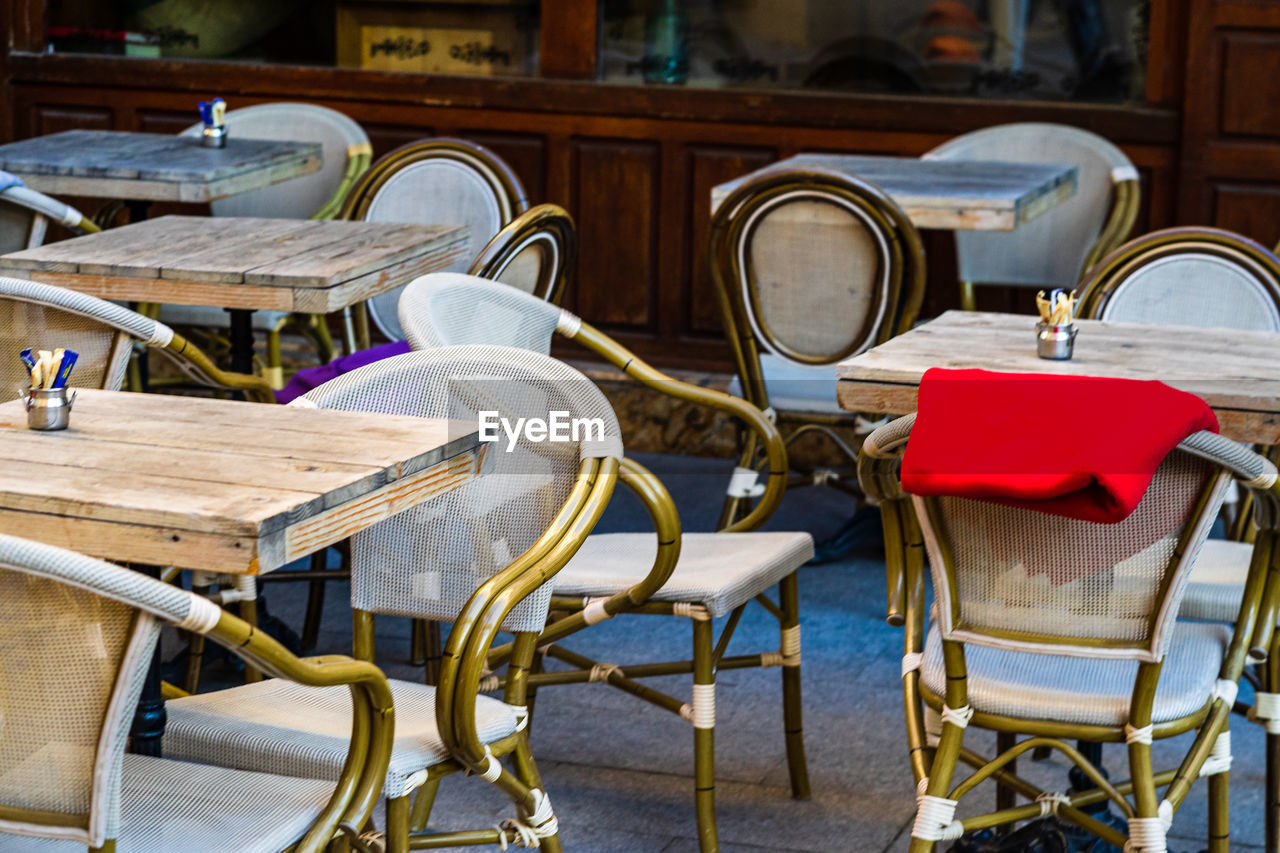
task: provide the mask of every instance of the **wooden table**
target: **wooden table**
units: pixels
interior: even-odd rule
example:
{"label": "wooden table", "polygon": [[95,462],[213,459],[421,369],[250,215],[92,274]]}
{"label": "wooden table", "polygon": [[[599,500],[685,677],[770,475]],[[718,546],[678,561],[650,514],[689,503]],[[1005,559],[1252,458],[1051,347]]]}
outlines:
{"label": "wooden table", "polygon": [[19,176],[32,189],[47,193],[145,201],[207,202],[277,183],[318,171],[322,164],[322,146],[316,143],[270,141],[228,137],[226,148],[205,148],[198,137],[112,131],[73,130],[0,145],[0,169]]}
{"label": "wooden table", "polygon": [[429,419],[266,405],[213,399],[81,389],[67,431],[29,431],[21,400],[0,404],[0,525],[8,532],[106,559],[237,574],[259,575],[348,538],[353,533],[451,489],[476,475],[481,455],[476,425]]}
{"label": "wooden table", "polygon": [[105,299],[158,303],[218,306],[232,310],[233,370],[252,372],[252,310],[278,310],[320,314],[334,312],[410,282],[420,275],[447,268],[469,257],[469,229],[464,226],[441,226],[372,222],[323,221],[226,217],[166,216],[1,256],[0,274],[66,287]]}
{"label": "wooden table", "polygon": [[916,158],[817,154],[800,154],[712,188],[712,212],[742,181],[786,168],[823,168],[863,178],[883,189],[904,211],[918,228],[1011,231],[1076,194],[1077,172],[1075,166],[1001,162],[925,160]]}
{"label": "wooden table", "polygon": [[931,367],[990,369],[995,371],[1073,374],[1159,380],[1202,397],[1216,411],[1223,434],[1241,441],[1265,444],[1280,444],[1280,333],[1208,329],[1077,320],[1079,331],[1071,361],[1042,360],[1035,355],[1035,316],[950,311],[927,323],[837,365],[839,403],[845,410],[899,415],[916,411],[917,386],[925,370]]}

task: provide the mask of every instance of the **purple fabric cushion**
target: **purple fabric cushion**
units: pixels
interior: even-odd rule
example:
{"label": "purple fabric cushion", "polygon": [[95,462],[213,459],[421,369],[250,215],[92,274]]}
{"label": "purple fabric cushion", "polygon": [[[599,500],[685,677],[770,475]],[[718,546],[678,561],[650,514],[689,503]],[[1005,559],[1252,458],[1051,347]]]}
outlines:
{"label": "purple fabric cushion", "polygon": [[334,378],[380,360],[410,352],[409,343],[402,341],[384,344],[356,352],[350,355],[340,357],[322,366],[300,369],[283,389],[275,392],[277,403],[286,404]]}

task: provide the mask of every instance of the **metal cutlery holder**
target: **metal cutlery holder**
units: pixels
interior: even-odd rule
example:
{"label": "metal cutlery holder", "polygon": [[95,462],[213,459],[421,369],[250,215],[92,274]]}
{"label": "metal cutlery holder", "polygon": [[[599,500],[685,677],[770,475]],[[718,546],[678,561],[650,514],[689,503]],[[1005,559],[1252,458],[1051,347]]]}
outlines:
{"label": "metal cutlery holder", "polygon": [[1040,358],[1055,360],[1067,360],[1072,358],[1075,338],[1078,330],[1073,323],[1059,325],[1041,322],[1036,324],[1036,340],[1037,354]]}
{"label": "metal cutlery holder", "polygon": [[47,431],[66,429],[69,424],[70,413],[76,397],[74,391],[68,397],[68,389],[64,387],[44,389],[30,389],[22,392],[21,396],[27,411],[28,429]]}

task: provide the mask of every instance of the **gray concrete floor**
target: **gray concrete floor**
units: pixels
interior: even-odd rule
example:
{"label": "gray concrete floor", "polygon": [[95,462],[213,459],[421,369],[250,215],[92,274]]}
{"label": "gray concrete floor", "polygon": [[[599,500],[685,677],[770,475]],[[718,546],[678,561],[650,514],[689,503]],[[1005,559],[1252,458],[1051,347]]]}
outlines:
{"label": "gray concrete floor", "polygon": [[[885,625],[883,568],[877,523],[863,527],[860,546],[840,561],[801,569],[805,735],[813,794],[805,803],[790,799],[784,747],[778,669],[724,672],[718,679],[716,744],[718,829],[723,851],[905,851],[915,808],[900,707],[900,631]],[[692,733],[687,722],[601,684],[546,688],[538,696],[531,743],[559,819],[564,845],[571,852],[681,853],[697,850],[693,802]],[[599,660],[614,662],[687,658],[691,643],[687,621],[634,616],[605,622],[565,644]],[[1263,773],[1261,728],[1233,717],[1232,848],[1259,850],[1262,840]],[[642,455],[675,495],[686,530],[712,530],[718,513],[728,468],[718,461]],[[512,814],[510,803],[477,778],[452,777],[443,783],[433,821],[443,828],[489,826]],[[826,487],[792,491],[770,526],[776,529],[805,529],[825,538],[852,515],[853,500]],[[378,622],[379,662],[392,677],[421,678],[420,671],[407,665],[408,623],[386,617]],[[345,585],[331,584],[318,653],[350,651],[350,630]],[[1204,785],[1200,784],[1174,820],[1170,850],[1195,851],[1203,847],[1205,819]],[[752,604],[729,650],[755,651],[777,648],[776,621]],[[298,628],[305,599],[303,584],[271,585],[270,610]],[[644,530],[644,512],[629,495],[617,496],[599,530]],[[1051,790],[1065,788],[1066,763],[1056,759],[1041,764],[1021,763],[1023,774]],[[987,785],[962,802],[960,816],[990,809],[994,795]],[[1157,755],[1173,767],[1188,748],[1186,737],[1158,744]],[[1126,778],[1124,749],[1109,747],[1106,753],[1113,778]],[[675,695],[688,696],[688,679],[668,678],[656,681]],[[965,743],[990,753],[995,738],[973,730]]]}

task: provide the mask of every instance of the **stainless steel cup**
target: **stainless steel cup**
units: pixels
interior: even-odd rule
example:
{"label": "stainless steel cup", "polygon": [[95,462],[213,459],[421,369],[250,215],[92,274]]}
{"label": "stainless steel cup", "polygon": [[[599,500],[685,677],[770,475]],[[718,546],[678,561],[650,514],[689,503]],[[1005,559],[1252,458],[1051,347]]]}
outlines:
{"label": "stainless steel cup", "polygon": [[28,417],[28,425],[30,429],[46,431],[67,429],[69,422],[70,412],[77,395],[73,392],[68,397],[68,389],[64,387],[49,389],[31,389],[20,393],[26,408]]}
{"label": "stainless steel cup", "polygon": [[1037,354],[1040,358],[1056,360],[1067,360],[1072,358],[1074,342],[1078,330],[1073,323],[1058,325],[1041,322],[1036,325]]}
{"label": "stainless steel cup", "polygon": [[226,145],[227,131],[226,124],[220,125],[205,125],[202,131],[202,142],[205,147],[218,148],[224,148]]}

